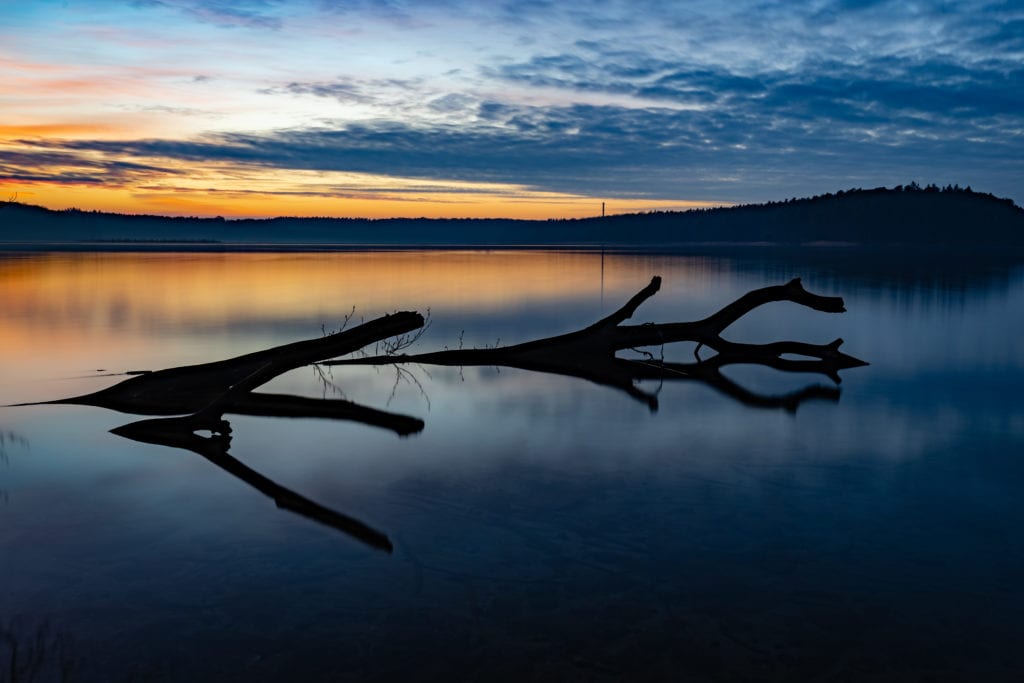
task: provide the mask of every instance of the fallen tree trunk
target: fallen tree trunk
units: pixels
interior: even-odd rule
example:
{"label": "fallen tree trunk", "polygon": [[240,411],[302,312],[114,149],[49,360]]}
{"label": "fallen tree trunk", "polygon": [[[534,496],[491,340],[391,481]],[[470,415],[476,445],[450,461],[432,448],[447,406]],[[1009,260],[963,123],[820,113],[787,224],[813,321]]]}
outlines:
{"label": "fallen tree trunk", "polygon": [[[721,368],[733,364],[760,364],[784,371],[820,373],[839,383],[838,371],[868,364],[840,351],[841,339],[822,345],[785,341],[763,344],[744,344],[723,339],[722,334],[729,325],[756,308],[771,302],[790,301],[819,311],[835,313],[846,311],[842,298],[821,296],[804,290],[799,277],[785,284],[753,290],[704,319],[698,321],[635,325],[621,325],[636,312],[637,308],[660,289],[661,277],[654,277],[649,284],[615,312],[586,328],[565,334],[504,347],[371,356],[325,361],[321,365],[370,365],[410,363],[456,366],[502,366],[576,377],[616,388],[645,403],[654,411],[657,407],[657,396],[638,389],[634,382],[644,379],[670,380],[693,379],[704,382],[748,405],[794,409],[804,400],[813,398],[838,399],[838,390],[816,386],[781,396],[762,396],[744,389],[721,374]],[[689,364],[667,363],[653,359],[632,360],[615,357],[616,351],[647,346],[657,346],[676,342],[693,342],[698,345],[696,354],[704,345],[717,353],[712,358]],[[783,358],[784,354],[800,355],[806,359]]]}
{"label": "fallen tree trunk", "polygon": [[[290,370],[318,361],[358,350],[367,345],[421,328],[425,320],[416,312],[396,313],[323,338],[293,343],[216,362],[143,373],[93,394],[55,401],[50,403],[88,405],[139,414],[179,416],[137,421],[111,430],[113,434],[136,441],[184,449],[195,453],[271,498],[277,506],[338,530],[377,549],[391,552],[393,546],[386,535],[357,519],[324,506],[282,486],[229,455],[231,426],[223,417],[225,413],[286,417],[321,417],[352,420],[392,430],[402,436],[423,430],[423,420],[369,408],[349,401],[254,393],[253,389]],[[210,436],[200,435],[200,431],[210,431]]]}
{"label": "fallen tree trunk", "polygon": [[254,389],[287,371],[358,350],[368,345],[421,328],[424,324],[423,316],[414,312],[399,312],[370,321],[354,328],[315,339],[292,343],[220,361],[143,373],[95,393],[49,402],[56,404],[90,405],[132,414],[151,415],[178,415],[201,412],[211,415],[227,413],[292,417],[322,417],[354,420],[390,429],[403,436],[419,431],[423,428],[422,420],[376,410],[347,401],[252,393]]}
{"label": "fallen tree trunk", "polygon": [[[190,450],[272,498],[278,506],[332,527],[377,548],[390,551],[391,543],[387,536],[356,519],[317,504],[263,476],[229,455],[231,426],[223,417],[226,413],[295,417],[324,417],[355,420],[406,435],[423,429],[423,420],[381,411],[347,401],[253,393],[253,389],[290,370],[317,362],[328,365],[369,365],[413,363],[459,366],[504,366],[576,377],[619,389],[656,410],[657,396],[636,387],[637,380],[699,380],[747,405],[795,410],[806,399],[838,400],[836,388],[813,386],[782,396],[767,396],[748,391],[723,375],[721,369],[730,364],[753,363],[785,371],[821,373],[839,382],[838,370],[867,364],[840,351],[841,338],[823,346],[791,341],[749,345],[725,340],[721,333],[732,323],[759,306],[776,301],[789,301],[825,312],[844,312],[843,299],[807,293],[798,278],[784,285],[759,289],[748,293],[701,321],[627,326],[622,323],[632,317],[638,307],[660,289],[661,279],[656,277],[620,309],[587,328],[562,335],[499,348],[444,351],[412,355],[398,354],[327,360],[360,350],[367,345],[423,328],[424,318],[415,312],[396,313],[323,338],[293,343],[216,362],[144,373],[95,393],[48,403],[90,405],[136,414],[177,416],[143,420],[110,430],[128,439]],[[696,362],[683,364],[647,359],[616,358],[616,351],[682,341],[697,342]],[[707,360],[698,355],[703,345],[717,353]],[[802,360],[781,357],[785,354],[801,355]]]}
{"label": "fallen tree trunk", "polygon": [[[111,430],[116,435],[136,441],[190,450],[271,498],[277,506],[329,526],[375,548],[391,553],[393,545],[386,535],[355,518],[326,507],[278,484],[229,455],[231,427],[224,413],[284,417],[315,417],[352,420],[387,429],[403,436],[422,431],[424,423],[418,418],[386,412],[343,400],[309,398],[275,394],[253,393],[253,389],[288,371],[321,360],[355,351],[365,346],[424,327],[424,318],[417,313],[402,311],[323,338],[293,343],[216,362],[142,373],[99,392],[47,403],[85,405],[144,415],[176,415],[134,422]],[[210,431],[209,437],[197,432]]]}

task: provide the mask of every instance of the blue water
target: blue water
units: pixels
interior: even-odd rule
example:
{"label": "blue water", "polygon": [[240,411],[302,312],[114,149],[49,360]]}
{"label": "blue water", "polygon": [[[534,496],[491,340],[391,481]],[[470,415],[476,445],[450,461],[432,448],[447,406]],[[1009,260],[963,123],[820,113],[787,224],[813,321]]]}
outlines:
{"label": "blue water", "polygon": [[[86,406],[0,407],[0,656],[4,673],[12,642],[38,651],[37,680],[168,680],[798,680],[802,681],[1019,680],[1024,676],[1024,397],[1024,267],[1011,257],[941,258],[827,249],[810,256],[757,251],[736,254],[672,255],[475,252],[267,254],[19,254],[0,257],[0,405],[85,394],[126,378],[118,373],[213,360],[308,337],[393,310],[430,310],[428,330],[413,350],[502,345],[581,328],[616,309],[657,274],[663,290],[639,309],[634,323],[702,318],[747,290],[800,277],[811,292],[845,297],[847,314],[824,314],[779,302],[754,312],[726,332],[739,342],[846,340],[842,349],[872,364],[843,372],[839,402],[807,401],[795,411],[751,408],[701,382],[640,383],[657,398],[657,412],[621,391],[576,379],[503,368],[335,368],[324,376],[307,367],[280,377],[264,390],[315,397],[340,397],[425,420],[423,432],[405,438],[355,422],[232,416],[232,455],[278,483],[386,533],[395,547],[390,555],[285,509],[191,451],[129,441],[108,432],[135,417]],[[760,394],[777,394],[831,381],[746,366],[728,376]],[[667,358],[693,358],[686,346],[664,350]]]}

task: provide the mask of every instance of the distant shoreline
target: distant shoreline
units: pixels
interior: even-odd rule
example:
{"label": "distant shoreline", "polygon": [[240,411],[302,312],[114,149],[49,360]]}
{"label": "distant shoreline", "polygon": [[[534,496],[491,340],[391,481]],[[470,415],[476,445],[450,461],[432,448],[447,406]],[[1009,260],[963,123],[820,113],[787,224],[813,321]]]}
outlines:
{"label": "distant shoreline", "polygon": [[997,247],[1024,246],[1024,210],[1009,200],[964,188],[911,187],[856,189],[807,198],[721,208],[543,221],[504,219],[378,219],[281,217],[262,219],[182,218],[128,215],[74,210],[56,211],[37,206],[9,202],[0,205],[0,248],[12,245],[48,245],[55,249],[256,251],[260,250],[473,249],[666,249],[751,246],[821,247],[832,248],[854,245],[920,247],[942,245],[972,248],[981,244]]}
{"label": "distant shoreline", "polygon": [[752,242],[748,243],[730,242],[646,244],[565,244],[561,243],[541,244],[475,244],[461,243],[393,244],[387,243],[369,244],[293,243],[277,242],[243,243],[171,241],[137,242],[0,242],[0,253],[278,253],[335,253],[433,251],[486,252],[525,251],[580,252],[588,253],[673,255],[684,254],[741,254],[816,253],[863,252],[946,253],[967,251],[977,253],[1009,252],[1024,253],[1024,245],[996,245],[980,244],[971,246],[935,244],[929,245],[892,243],[887,244],[827,243],[818,242],[799,244]]}

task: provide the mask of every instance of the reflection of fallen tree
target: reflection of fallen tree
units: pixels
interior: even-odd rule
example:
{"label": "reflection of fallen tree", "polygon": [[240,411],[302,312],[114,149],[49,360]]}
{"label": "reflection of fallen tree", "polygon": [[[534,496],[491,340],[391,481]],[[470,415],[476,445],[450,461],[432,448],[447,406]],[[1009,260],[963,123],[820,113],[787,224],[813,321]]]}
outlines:
{"label": "reflection of fallen tree", "polygon": [[[821,373],[839,383],[838,371],[866,363],[839,351],[842,339],[825,345],[786,341],[763,344],[745,344],[725,340],[721,334],[731,324],[754,309],[769,302],[790,301],[824,312],[844,312],[843,299],[808,293],[797,279],[783,285],[753,290],[701,321],[623,326],[639,306],[659,290],[661,279],[657,277],[620,309],[587,328],[566,334],[507,347],[448,351],[410,355],[395,353],[416,338],[408,335],[424,327],[424,318],[415,312],[399,312],[323,338],[293,343],[217,362],[143,373],[98,392],[51,403],[97,406],[134,414],[172,416],[138,421],[112,430],[117,435],[143,442],[191,450],[273,499],[278,506],[330,526],[372,546],[391,551],[389,538],[360,521],[320,505],[272,481],[229,455],[231,428],[224,414],[345,419],[388,429],[402,436],[423,430],[423,420],[366,407],[344,400],[257,393],[253,390],[287,371],[310,364],[369,365],[412,363],[458,366],[504,366],[581,378],[620,389],[656,410],[657,396],[637,388],[636,381],[692,379],[705,383],[747,405],[795,410],[803,401],[816,398],[838,400],[838,388],[813,385],[789,394],[770,396],[749,391],[721,374],[724,367],[737,364],[756,364],[784,371]],[[695,363],[669,363],[647,354],[642,360],[615,357],[618,351],[684,341],[697,343]],[[385,346],[389,354],[327,360],[359,351],[368,345],[397,337]],[[704,345],[717,353],[701,360],[699,352]]]}
{"label": "reflection of fallen tree", "polygon": [[24,448],[28,448],[28,440],[13,431],[0,430],[0,462],[6,463],[8,456],[8,447],[12,446]]}
{"label": "reflection of fallen tree", "polygon": [[[448,350],[422,354],[373,356],[327,361],[323,365],[351,365],[413,363],[455,366],[502,366],[576,377],[616,388],[645,403],[654,411],[657,407],[657,396],[639,389],[635,383],[640,380],[695,380],[703,382],[749,406],[778,407],[793,410],[804,400],[816,398],[837,400],[840,392],[834,387],[811,386],[796,392],[775,396],[760,395],[746,389],[721,374],[722,367],[738,364],[755,364],[791,372],[807,372],[823,374],[839,383],[838,370],[865,365],[862,361],[839,351],[842,339],[823,345],[791,341],[757,344],[736,343],[721,336],[727,327],[757,307],[771,302],[790,301],[822,312],[844,312],[842,298],[820,296],[806,291],[798,278],[784,285],[767,287],[749,292],[705,319],[697,321],[623,326],[639,306],[659,290],[661,279],[656,277],[620,309],[589,327],[571,333],[506,347]],[[674,342],[693,342],[697,344],[697,361],[693,363],[668,363],[649,356],[642,360],[618,358],[614,355],[621,350],[662,345]],[[699,352],[704,345],[717,354],[702,361]]]}
{"label": "reflection of fallen tree", "polygon": [[[6,465],[9,459],[8,452],[8,447],[14,447],[29,448],[28,440],[13,431],[9,431],[0,429],[0,464]],[[4,489],[0,488],[0,503],[6,503],[8,500],[8,492]]]}
{"label": "reflection of fallen tree", "polygon": [[387,536],[358,520],[318,504],[272,481],[228,454],[231,428],[223,416],[228,413],[260,416],[325,418],[350,420],[391,430],[403,436],[423,430],[422,419],[382,411],[344,400],[257,393],[253,390],[287,371],[329,358],[357,351],[371,344],[422,328],[425,319],[417,313],[401,311],[322,338],[298,342],[216,362],[143,373],[95,393],[49,403],[96,406],[128,413],[151,415],[177,415],[135,422],[112,430],[115,434],[138,441],[186,449],[198,454],[273,499],[278,506],[342,531],[372,546],[389,551],[393,548]]}
{"label": "reflection of fallen tree", "polygon": [[0,681],[13,683],[37,681],[69,681],[74,679],[77,662],[73,640],[63,632],[53,629],[48,621],[38,623],[22,618],[14,618],[0,623]]}
{"label": "reflection of fallen tree", "polygon": [[[393,546],[386,535],[357,519],[326,507],[280,485],[229,455],[231,429],[229,423],[218,416],[216,412],[208,413],[204,412],[189,416],[143,420],[113,429],[112,433],[137,441],[186,449],[198,454],[210,462],[248,484],[273,500],[277,506],[341,531],[373,547],[390,552]],[[198,431],[211,431],[210,436],[199,435]]]}

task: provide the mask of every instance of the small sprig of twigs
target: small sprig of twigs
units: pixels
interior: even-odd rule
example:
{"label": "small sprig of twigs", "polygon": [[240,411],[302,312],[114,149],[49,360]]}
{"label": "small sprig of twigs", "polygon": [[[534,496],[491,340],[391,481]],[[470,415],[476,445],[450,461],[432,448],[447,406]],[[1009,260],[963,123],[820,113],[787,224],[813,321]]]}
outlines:
{"label": "small sprig of twigs", "polygon": [[[426,403],[427,411],[431,411],[431,401],[425,389],[413,372],[397,364],[392,367],[395,371],[395,377],[389,397],[386,402],[386,406],[390,406],[392,402],[396,397],[399,385],[403,382],[410,386],[415,386]],[[416,364],[429,378],[431,376],[422,365]]]}
{"label": "small sprig of twigs", "polygon": [[334,381],[333,370],[330,366],[325,370],[323,366],[319,364],[314,364],[313,367],[315,378],[320,382],[322,389],[322,398],[326,399],[329,390],[332,395],[348,400],[344,390]]}
{"label": "small sprig of twigs", "polygon": [[[397,356],[417,343],[432,324],[430,308],[427,308],[424,317],[424,325],[415,331],[375,342],[372,354],[364,348],[355,352],[356,357],[385,356]],[[396,374],[386,405],[390,405],[397,396],[399,385],[404,384],[416,387],[423,398],[429,412],[431,405],[430,398],[421,382],[409,369],[396,364],[393,368]],[[332,369],[329,365],[325,372],[324,365],[318,363],[313,365],[316,377],[323,387],[322,397],[326,398],[328,390],[335,395],[347,400],[345,392],[334,380]],[[325,324],[321,324],[321,332],[326,336],[344,331],[355,316],[356,309],[354,306],[351,311],[343,317],[341,326],[335,330],[328,330]],[[431,376],[421,364],[417,366],[429,377]],[[460,333],[460,348],[462,336]],[[381,372],[378,366],[377,373]]]}
{"label": "small sprig of twigs", "polygon": [[337,329],[333,330],[328,330],[325,323],[321,323],[321,329],[323,336],[328,336],[342,332],[346,329],[350,321],[355,317],[356,308],[354,305],[348,314],[344,315],[341,326]]}
{"label": "small sprig of twigs", "polygon": [[[432,323],[430,307],[427,307],[424,317],[424,325],[415,331],[380,341],[375,344],[375,355],[396,356],[417,343]],[[404,383],[410,386],[415,386],[424,400],[428,411],[432,408],[430,399],[423,385],[412,371],[402,366],[397,364],[392,367],[395,371],[395,377],[386,406],[390,406],[397,394],[399,385]],[[430,377],[429,373],[420,364],[416,365]]]}
{"label": "small sprig of twigs", "polygon": [[427,308],[424,317],[424,325],[416,330],[412,332],[395,336],[378,342],[375,345],[374,355],[379,355],[390,356],[397,355],[416,344],[432,324],[430,308]]}

